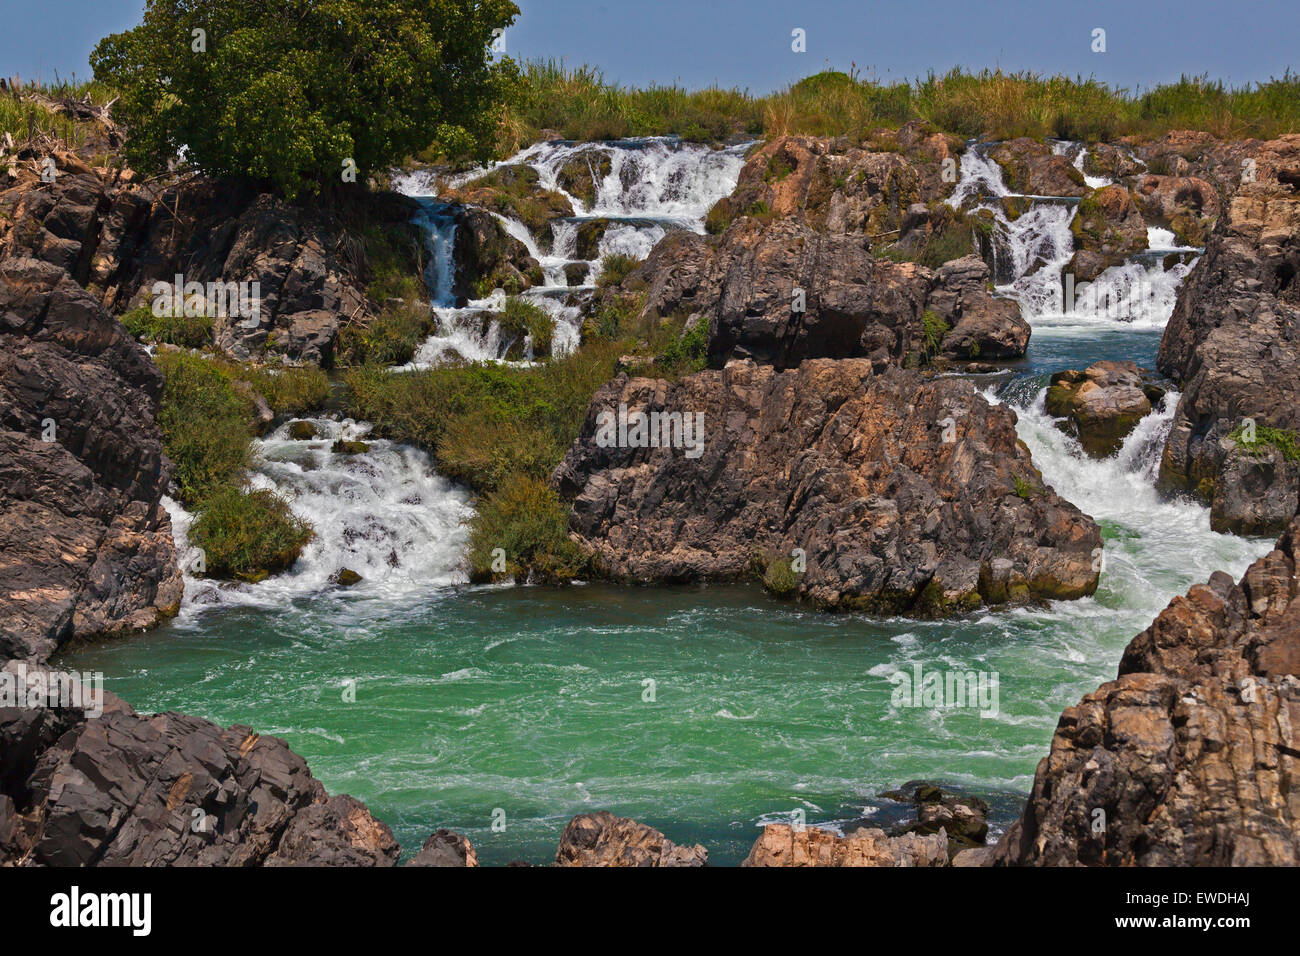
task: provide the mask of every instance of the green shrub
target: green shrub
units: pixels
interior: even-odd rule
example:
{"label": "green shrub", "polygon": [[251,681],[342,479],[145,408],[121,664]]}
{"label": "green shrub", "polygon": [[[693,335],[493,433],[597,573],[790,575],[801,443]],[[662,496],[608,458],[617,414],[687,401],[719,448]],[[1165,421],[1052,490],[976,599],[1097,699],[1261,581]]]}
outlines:
{"label": "green shrub", "polygon": [[[588,568],[587,560],[580,550],[568,537],[568,511],[556,493],[541,480],[521,474],[509,476],[497,490],[480,501],[475,517],[471,521],[471,534],[468,558],[472,579],[478,581],[492,580],[502,576],[523,580],[530,576],[548,581],[564,581],[584,574]],[[493,570],[494,550],[500,548],[504,553],[505,572],[497,572]]]}
{"label": "green shrub", "polygon": [[512,475],[521,474],[544,482],[564,453],[552,433],[534,423],[513,419],[482,410],[473,410],[448,422],[438,445],[437,460],[439,471],[454,480],[485,493],[496,491]]}
{"label": "green shrub", "polygon": [[133,336],[145,342],[176,345],[185,348],[200,348],[212,342],[213,319],[205,315],[190,316],[166,314],[158,317],[149,305],[143,305],[122,315],[120,321]]}
{"label": "green shrub", "polygon": [[288,367],[275,371],[264,369],[247,369],[239,371],[234,377],[246,382],[262,395],[276,414],[300,415],[321,409],[329,398],[330,388],[328,375],[316,366],[302,367]]}
{"label": "green shrub", "polygon": [[924,347],[927,354],[932,356],[938,354],[944,337],[950,329],[949,325],[939,316],[931,310],[924,310],[922,318]]}
{"label": "green shrub", "polygon": [[798,584],[797,576],[793,570],[791,561],[786,557],[776,556],[767,560],[762,579],[762,583],[764,588],[775,595],[782,597],[792,596],[796,591]]}
{"label": "green shrub", "polygon": [[268,575],[291,567],[314,534],[309,524],[293,515],[287,503],[268,489],[246,492],[228,485],[215,490],[202,500],[200,513],[189,529],[190,542],[203,550],[206,562],[206,574],[216,577],[232,577],[249,581],[260,580]]}
{"label": "green shrub", "polygon": [[709,326],[708,320],[701,317],[693,328],[683,332],[671,341],[661,354],[658,363],[664,375],[670,378],[674,378],[695,373],[707,367],[708,360]]}
{"label": "green shrub", "polygon": [[632,272],[641,265],[643,261],[628,255],[616,253],[609,253],[601,259],[601,267],[596,284],[598,291],[618,285]]}
{"label": "green shrub", "polygon": [[550,355],[555,323],[553,316],[543,308],[525,299],[512,296],[507,298],[499,320],[501,331],[508,337],[513,338],[514,342],[506,357],[513,359],[525,358],[524,337],[530,336],[534,356],[541,357]]}
{"label": "green shrub", "polygon": [[411,361],[419,347],[429,335],[435,323],[435,315],[428,306],[414,303],[386,309],[371,318],[349,322],[340,329],[336,344],[336,363],[346,366],[358,366],[367,364],[388,365],[401,365]]}
{"label": "green shrub", "polygon": [[1041,489],[1031,482],[1019,476],[1013,476],[1014,493],[1023,500],[1030,500],[1042,493]]}
{"label": "green shrub", "polygon": [[179,499],[191,508],[215,488],[241,481],[250,463],[252,401],[234,388],[228,375],[217,365],[201,357],[184,352],[169,351],[157,354],[155,359],[165,378],[158,418],[166,453],[175,466],[173,478]]}
{"label": "green shrub", "polygon": [[1251,442],[1244,439],[1244,427],[1238,426],[1229,436],[1245,451],[1257,457],[1262,456],[1268,447],[1274,448],[1286,459],[1293,462],[1300,462],[1300,438],[1295,431],[1267,426],[1257,426],[1255,430],[1255,440]]}

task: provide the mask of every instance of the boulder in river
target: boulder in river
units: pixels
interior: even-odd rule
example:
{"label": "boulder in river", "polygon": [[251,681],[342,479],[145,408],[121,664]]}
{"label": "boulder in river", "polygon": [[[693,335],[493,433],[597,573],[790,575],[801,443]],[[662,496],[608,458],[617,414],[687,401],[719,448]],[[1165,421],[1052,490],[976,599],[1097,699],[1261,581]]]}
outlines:
{"label": "boulder in river", "polygon": [[1046,409],[1049,414],[1062,420],[1059,424],[1063,431],[1076,437],[1087,454],[1095,458],[1106,458],[1118,451],[1126,437],[1163,397],[1163,388],[1151,381],[1134,362],[1099,361],[1082,370],[1066,370],[1052,375],[1046,398]]}
{"label": "boulder in river", "polygon": [[707,864],[707,852],[702,845],[678,846],[658,831],[644,824],[603,811],[575,817],[564,827],[554,865],[569,867],[700,867]]}
{"label": "boulder in river", "polygon": [[992,405],[967,381],[890,368],[877,376],[866,359],[808,361],[788,372],[742,360],[672,382],[620,376],[596,392],[578,438],[554,474],[553,484],[572,501],[571,536],[614,578],[650,583],[741,579],[780,562],[795,572],[793,592],[823,607],[942,616],[994,604],[1087,596],[1097,588],[1098,525],[1047,487],[1015,430],[1015,413],[1006,405]]}
{"label": "boulder in river", "polygon": [[439,829],[428,837],[420,851],[404,865],[411,867],[478,867],[478,857],[468,838],[447,829]]}

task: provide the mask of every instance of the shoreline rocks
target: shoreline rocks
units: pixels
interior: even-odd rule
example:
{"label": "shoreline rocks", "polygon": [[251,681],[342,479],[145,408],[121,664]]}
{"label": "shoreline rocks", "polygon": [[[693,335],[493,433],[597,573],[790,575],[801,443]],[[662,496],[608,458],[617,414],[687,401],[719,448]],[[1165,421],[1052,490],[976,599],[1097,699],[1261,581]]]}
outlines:
{"label": "shoreline rocks", "polygon": [[1068,370],[1052,375],[1045,401],[1047,413],[1061,420],[1058,424],[1062,431],[1077,438],[1086,453],[1093,458],[1106,458],[1118,451],[1124,440],[1144,417],[1163,399],[1164,390],[1132,362],[1100,361],[1083,370]]}
{"label": "shoreline rocks", "polygon": [[1125,650],[1116,678],[1063,712],[1048,755],[1039,763],[1026,810],[1000,841],[988,861],[1002,865],[1226,866],[1299,864],[1300,855],[1300,669],[1300,521],[1295,520],[1272,551],[1251,565],[1238,584],[1221,571],[1174,600]]}
{"label": "shoreline rocks", "polygon": [[[822,607],[942,616],[997,604],[1086,596],[1095,590],[1099,573],[1092,568],[1101,537],[1096,523],[1046,487],[1015,431],[1015,413],[1006,406],[990,406],[969,382],[954,378],[923,379],[918,373],[893,368],[874,376],[869,360],[817,360],[785,372],[743,361],[671,382],[622,376],[597,391],[579,437],[553,476],[553,486],[573,501],[570,534],[614,578],[644,583],[738,579],[786,563],[790,591]],[[597,438],[602,415],[622,408],[633,414],[702,413],[706,419],[697,456],[674,447],[620,447]]]}
{"label": "shoreline rocks", "polygon": [[789,824],[771,824],[766,826],[741,867],[940,867],[949,865],[948,837],[942,828],[933,834],[923,835],[912,833],[890,837],[881,829],[862,828],[845,835],[812,826],[796,827]]}
{"label": "shoreline rocks", "polygon": [[707,852],[702,845],[679,846],[651,827],[606,811],[575,816],[564,828],[553,865],[564,867],[701,867],[707,865]]}

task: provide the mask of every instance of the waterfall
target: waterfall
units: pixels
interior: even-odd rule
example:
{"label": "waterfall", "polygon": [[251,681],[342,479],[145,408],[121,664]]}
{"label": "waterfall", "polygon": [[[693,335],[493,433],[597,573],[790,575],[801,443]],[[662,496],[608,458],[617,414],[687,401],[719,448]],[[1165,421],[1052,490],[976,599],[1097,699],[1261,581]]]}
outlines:
{"label": "waterfall", "polygon": [[[304,442],[288,438],[288,423],[254,443],[254,461],[249,483],[253,489],[270,489],[286,499],[295,515],[310,522],[316,534],[291,570],[252,584],[224,584],[187,574],[183,612],[211,604],[275,607],[286,601],[331,590],[338,572],[346,568],[361,575],[361,581],[347,589],[348,597],[371,598],[389,603],[426,596],[431,590],[465,581],[460,562],[467,542],[465,522],[472,514],[469,493],[436,474],[428,455],[414,448],[368,437],[369,424],[313,418],[318,437]],[[191,552],[189,532],[193,517],[175,502],[165,498],[181,559]],[[331,447],[336,439],[365,441],[369,450],[351,455],[334,452]]]}
{"label": "waterfall", "polygon": [[[549,142],[536,144],[497,164],[443,181],[443,187],[459,187],[503,165],[522,164],[537,170],[540,185],[567,196],[576,215],[552,222],[549,252],[522,222],[493,212],[507,234],[521,242],[543,270],[543,284],[522,292],[521,297],[546,310],[556,320],[551,353],[562,356],[578,346],[582,297],[590,294],[606,255],[619,254],[641,260],[669,230],[684,229],[704,233],[704,218],[711,205],[734,190],[749,143],[718,150],[663,137],[595,143]],[[504,293],[498,292],[456,310],[450,291],[454,275],[435,272],[430,282],[438,325],[407,368],[425,368],[454,357],[475,361],[501,361],[511,342],[501,336],[496,321],[484,321],[484,313],[500,312],[506,303]],[[395,178],[395,188],[420,200],[430,211],[416,220],[429,232],[431,253],[449,249],[440,259],[453,268],[454,228],[446,227],[455,210],[433,197],[439,185],[426,175],[406,174]],[[590,205],[564,190],[558,181],[561,170],[576,159],[587,163],[597,181]],[[577,258],[577,234],[584,223],[606,220],[593,260]],[[567,272],[580,265],[581,285],[570,286]],[[599,176],[602,160],[608,160],[608,171]]]}

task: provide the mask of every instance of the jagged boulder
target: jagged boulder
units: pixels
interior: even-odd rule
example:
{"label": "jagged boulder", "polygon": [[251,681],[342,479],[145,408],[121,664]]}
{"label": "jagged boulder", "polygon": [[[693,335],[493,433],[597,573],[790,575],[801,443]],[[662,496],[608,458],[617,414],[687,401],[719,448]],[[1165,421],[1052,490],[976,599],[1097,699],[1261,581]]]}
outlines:
{"label": "jagged boulder", "polygon": [[170,519],[161,503],[170,472],[155,419],[163,378],[148,356],[111,315],[59,265],[31,258],[0,260],[0,656],[45,660],[68,638],[147,628],[179,607],[183,587],[172,540]]}
{"label": "jagged boulder", "polygon": [[1253,563],[1237,585],[1222,571],[1173,600],[1152,624],[1128,645],[1114,679],[1063,712],[1048,755],[1038,766],[1029,800],[1020,818],[1001,839],[989,862],[1014,865],[1211,866],[1242,865],[1293,866],[1300,862],[1300,626],[1300,522],[1296,520],[1269,554]]}
{"label": "jagged boulder", "polygon": [[208,721],[173,713],[140,715],[114,695],[99,690],[98,706],[71,707],[47,696],[53,671],[11,662],[0,672],[0,696],[20,685],[27,699],[19,706],[0,707],[0,865],[101,866],[187,865],[214,866],[285,865],[394,866],[400,850],[388,827],[371,816],[362,803],[345,795],[330,797],[301,759],[279,738],[261,736],[240,724],[224,729]]}
{"label": "jagged boulder", "polygon": [[[579,437],[554,474],[553,485],[572,500],[571,534],[615,578],[652,582],[737,579],[801,553],[801,564],[788,589],[822,606],[929,615],[955,613],[985,604],[1080,597],[1094,592],[1099,574],[1092,566],[1101,540],[1097,524],[1046,487],[1015,431],[1015,412],[1003,405],[992,406],[966,381],[954,378],[924,379],[917,373],[892,368],[876,376],[868,360],[810,360],[788,372],[742,360],[672,382],[620,376],[595,393]],[[632,420],[644,413],[658,447],[650,447],[648,434],[615,431],[615,418]],[[664,436],[668,413],[689,429]]]}
{"label": "jagged boulder", "polygon": [[771,824],[766,826],[742,865],[746,867],[937,867],[949,865],[949,855],[946,835],[942,829],[930,835],[907,834],[890,837],[883,830],[863,828],[844,835],[816,827],[794,827],[788,824]]}
{"label": "jagged boulder", "polygon": [[989,157],[1002,169],[1004,183],[1011,191],[1028,195],[1060,197],[1082,196],[1087,190],[1083,176],[1065,155],[1054,153],[1051,147],[1039,141],[1024,136],[998,144],[989,151]]}
{"label": "jagged boulder", "polygon": [[421,849],[406,865],[412,867],[475,867],[479,865],[477,855],[468,839],[461,835],[446,829],[438,829],[426,840]]}
{"label": "jagged boulder", "polygon": [[564,827],[554,865],[569,867],[700,867],[707,864],[707,852],[702,845],[678,846],[652,827],[603,811],[576,816]]}

